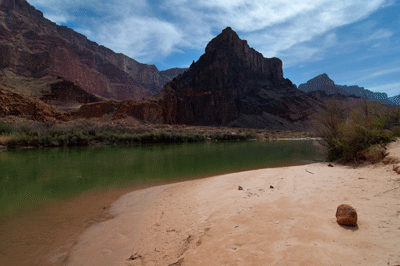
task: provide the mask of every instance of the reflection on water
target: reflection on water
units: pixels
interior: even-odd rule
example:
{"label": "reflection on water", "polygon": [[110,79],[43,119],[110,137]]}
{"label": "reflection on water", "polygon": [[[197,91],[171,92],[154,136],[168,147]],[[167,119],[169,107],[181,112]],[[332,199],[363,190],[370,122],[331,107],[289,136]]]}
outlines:
{"label": "reflection on water", "polygon": [[240,142],[219,142],[191,143],[168,145],[118,146],[62,148],[53,148],[9,151],[0,153],[0,217],[18,210],[58,198],[75,195],[90,190],[96,190],[175,179],[184,177],[188,179],[208,175],[244,170],[315,162],[323,159],[323,154],[314,141],[278,141],[262,142],[258,141]]}

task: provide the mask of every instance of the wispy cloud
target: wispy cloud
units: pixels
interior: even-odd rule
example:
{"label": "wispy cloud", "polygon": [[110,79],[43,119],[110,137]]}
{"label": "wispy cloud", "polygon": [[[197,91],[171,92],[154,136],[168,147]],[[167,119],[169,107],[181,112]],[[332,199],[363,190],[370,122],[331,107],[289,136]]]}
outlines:
{"label": "wispy cloud", "polygon": [[[343,82],[346,84],[357,84],[361,82],[365,82],[369,80],[378,78],[383,76],[395,74],[394,73],[400,72],[400,67],[394,66],[393,67],[393,63],[395,63],[399,61],[395,61],[389,66],[384,66],[364,69],[358,70],[348,73],[345,73],[349,76],[356,77],[358,78],[348,79]],[[342,79],[346,79],[343,76]]]}
{"label": "wispy cloud", "polygon": [[176,50],[178,45],[181,41],[182,35],[180,31],[170,23],[153,18],[141,17],[133,17],[131,18],[127,18],[117,23],[109,23],[98,25],[98,30],[89,34],[91,38],[96,39],[101,43],[108,47],[112,47],[117,51],[129,55],[137,60],[153,60],[159,57],[167,56],[172,52]]}
{"label": "wispy cloud", "polygon": [[386,29],[378,29],[378,30],[374,32],[367,38],[363,41],[369,42],[367,41],[377,40],[386,39],[392,36],[393,34],[392,32]]}
{"label": "wispy cloud", "polygon": [[68,23],[69,19],[70,21],[69,17],[63,14],[56,14],[48,13],[44,13],[44,16],[48,19],[55,23],[60,25]]}
{"label": "wispy cloud", "polygon": [[[171,0],[161,1],[129,0],[123,1],[111,0],[107,1],[99,0],[28,0],[31,4],[44,8],[47,17],[59,23],[69,24],[92,33],[89,37],[93,40],[109,47],[117,52],[122,52],[136,59],[147,60],[161,59],[181,49],[188,48],[203,48],[209,40],[227,26],[231,26],[242,38],[247,39],[250,45],[269,57],[283,55],[289,55],[294,58],[291,63],[295,64],[305,60],[315,60],[323,56],[323,49],[337,42],[336,37],[332,32],[335,28],[361,20],[385,5],[392,4],[394,0],[372,0],[368,1],[356,0],[339,1],[335,0],[288,0],[274,1],[252,0],[204,0],[200,1],[188,0]],[[379,39],[389,37],[391,33],[382,29],[370,38]],[[315,44],[310,41],[317,41],[323,42]]]}
{"label": "wispy cloud", "polygon": [[301,43],[297,45],[291,46],[291,48],[286,50],[277,52],[277,56],[283,60],[285,67],[290,67],[298,64],[304,62],[317,61],[321,60],[324,56],[325,51],[330,47],[337,45],[337,37],[335,33],[330,33],[315,39],[316,44],[312,44],[308,42]]}
{"label": "wispy cloud", "polygon": [[400,67],[396,68],[394,68],[382,70],[375,72],[371,74],[371,77],[376,77],[389,74],[397,72],[400,72]]}

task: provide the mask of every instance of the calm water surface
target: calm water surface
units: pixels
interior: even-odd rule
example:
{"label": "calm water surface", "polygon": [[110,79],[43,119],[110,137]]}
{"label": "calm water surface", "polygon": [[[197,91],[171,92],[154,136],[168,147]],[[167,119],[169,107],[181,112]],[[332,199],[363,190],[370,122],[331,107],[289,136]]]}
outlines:
{"label": "calm water surface", "polygon": [[53,200],[76,195],[89,190],[99,190],[132,185],[174,180],[189,179],[223,173],[260,168],[309,163],[323,160],[324,155],[315,141],[306,140],[302,141],[267,141],[190,143],[169,145],[124,146],[82,147],[78,148],[49,148],[29,150],[20,150],[0,152],[0,217],[14,212]]}

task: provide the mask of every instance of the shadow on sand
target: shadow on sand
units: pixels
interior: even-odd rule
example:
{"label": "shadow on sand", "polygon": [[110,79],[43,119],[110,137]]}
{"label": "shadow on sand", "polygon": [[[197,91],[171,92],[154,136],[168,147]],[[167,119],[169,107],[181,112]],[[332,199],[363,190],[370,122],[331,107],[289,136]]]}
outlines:
{"label": "shadow on sand", "polygon": [[359,229],[358,225],[354,226],[340,225],[339,226],[347,230],[353,231],[354,232],[358,230]]}

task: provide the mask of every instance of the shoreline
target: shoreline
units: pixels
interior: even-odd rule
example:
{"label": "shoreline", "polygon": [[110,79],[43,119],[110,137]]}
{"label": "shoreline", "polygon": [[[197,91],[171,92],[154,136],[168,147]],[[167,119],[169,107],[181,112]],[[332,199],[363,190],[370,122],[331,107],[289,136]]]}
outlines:
{"label": "shoreline", "polygon": [[0,124],[7,125],[7,131],[0,135],[0,147],[4,147],[0,152],[15,149],[58,147],[91,146],[124,145],[163,144],[174,144],[188,142],[227,141],[268,140],[273,140],[283,138],[302,138],[307,139],[313,135],[305,129],[297,130],[282,129],[282,130],[263,129],[198,126],[155,124],[139,124],[141,125],[118,123],[103,123],[92,121],[75,121],[52,125],[44,123],[39,123],[29,122],[14,125],[5,123],[0,120]]}
{"label": "shoreline", "polygon": [[[145,184],[102,190],[92,190],[78,195],[71,198],[61,199],[53,202],[40,204],[29,210],[20,211],[9,216],[3,217],[7,220],[0,220],[0,239],[2,239],[0,246],[0,265],[39,265],[44,266],[48,265],[57,266],[65,265],[69,258],[69,256],[76,244],[79,236],[91,227],[114,218],[115,213],[110,206],[129,193],[152,189],[163,186],[175,185],[181,183],[211,178],[221,175],[242,173],[250,170],[249,169],[243,169],[240,171],[231,171],[214,174],[208,174],[200,175],[188,178],[183,177],[167,181],[161,181],[149,184]],[[267,169],[288,167],[287,163],[277,166],[273,166]],[[47,217],[44,221],[36,217]],[[251,170],[255,170],[266,169],[265,168],[256,168]],[[298,165],[304,165],[307,163],[295,164]]]}
{"label": "shoreline", "polygon": [[[80,235],[68,261],[68,265],[260,265],[267,263],[271,265],[365,265],[366,260],[370,265],[386,264],[391,265],[400,264],[400,257],[395,248],[400,244],[400,232],[398,225],[400,210],[398,206],[400,177],[393,169],[393,165],[380,163],[356,167],[337,165],[329,168],[325,162],[305,165],[255,170],[222,175],[168,185],[155,193],[148,190],[126,194],[111,205],[110,213],[116,216],[112,219],[95,225]],[[337,225],[335,215],[336,207],[344,203],[352,205],[358,212],[360,225],[356,228],[348,228]],[[389,144],[390,155],[400,159],[400,141]],[[244,190],[238,190],[238,186],[242,186]]]}

